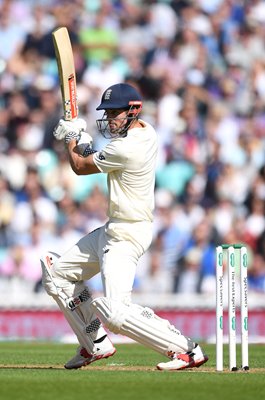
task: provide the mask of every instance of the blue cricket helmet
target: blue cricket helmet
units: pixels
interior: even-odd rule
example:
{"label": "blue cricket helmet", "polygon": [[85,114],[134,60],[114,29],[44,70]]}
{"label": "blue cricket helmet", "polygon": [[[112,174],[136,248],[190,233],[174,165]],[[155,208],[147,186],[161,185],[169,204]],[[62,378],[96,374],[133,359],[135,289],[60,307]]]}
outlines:
{"label": "blue cricket helmet", "polygon": [[132,86],[128,84],[124,83],[120,83],[111,86],[105,90],[103,94],[101,100],[101,104],[95,110],[118,109],[129,109],[133,106],[141,108],[142,106],[142,100],[141,96],[137,90]]}

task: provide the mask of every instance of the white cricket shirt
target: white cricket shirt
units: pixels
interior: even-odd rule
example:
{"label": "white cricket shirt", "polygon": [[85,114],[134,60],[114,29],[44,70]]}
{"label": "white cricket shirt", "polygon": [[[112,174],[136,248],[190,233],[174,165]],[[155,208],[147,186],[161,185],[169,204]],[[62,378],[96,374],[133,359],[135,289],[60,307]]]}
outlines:
{"label": "white cricket shirt", "polygon": [[108,173],[108,186],[109,192],[108,205],[108,216],[110,220],[115,219],[126,221],[153,221],[154,197],[155,171],[157,148],[157,135],[153,127],[149,124],[141,120],[138,121],[144,126],[130,129],[126,137],[120,137],[112,139],[103,150],[93,154],[95,164],[101,172]]}

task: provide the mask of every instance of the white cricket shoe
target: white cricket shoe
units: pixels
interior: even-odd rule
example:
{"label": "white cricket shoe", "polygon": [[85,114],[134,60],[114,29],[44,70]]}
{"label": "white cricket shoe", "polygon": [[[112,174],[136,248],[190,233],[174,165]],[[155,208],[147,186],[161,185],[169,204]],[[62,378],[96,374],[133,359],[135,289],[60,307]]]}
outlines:
{"label": "white cricket shoe", "polygon": [[112,344],[110,340],[109,340],[107,336],[100,344],[101,348],[98,348],[97,352],[93,354],[89,354],[85,348],[80,346],[77,350],[77,352],[75,356],[67,362],[64,366],[67,369],[77,369],[90,364],[95,361],[99,360],[103,358],[107,358],[115,354],[116,350],[116,349]]}
{"label": "white cricket shoe", "polygon": [[181,370],[189,368],[200,367],[200,366],[208,361],[208,356],[204,354],[201,348],[198,344],[196,344],[192,352],[183,353],[174,355],[174,357],[171,361],[163,363],[159,363],[157,366],[157,369],[162,370],[174,371],[175,370]]}

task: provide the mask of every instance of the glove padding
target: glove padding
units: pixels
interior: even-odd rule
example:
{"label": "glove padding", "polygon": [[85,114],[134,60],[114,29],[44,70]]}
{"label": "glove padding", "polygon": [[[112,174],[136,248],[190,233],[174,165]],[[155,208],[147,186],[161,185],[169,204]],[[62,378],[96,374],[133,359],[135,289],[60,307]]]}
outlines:
{"label": "glove padding", "polygon": [[80,138],[80,136],[81,132],[86,130],[87,125],[85,120],[81,118],[71,121],[67,121],[61,118],[58,123],[53,132],[54,137],[58,140],[62,140],[66,138],[67,135],[69,135],[68,138],[69,139],[67,143],[71,140]]}
{"label": "glove padding", "polygon": [[79,138],[76,146],[76,150],[81,156],[86,157],[90,154],[92,154],[96,152],[96,150],[93,150],[92,145],[93,147],[93,139],[89,133],[85,132],[81,132],[80,134],[80,138]]}
{"label": "glove padding", "polygon": [[64,141],[66,145],[71,141],[73,140],[77,141],[79,140],[81,136],[81,132],[69,132],[69,134],[68,132],[64,138]]}

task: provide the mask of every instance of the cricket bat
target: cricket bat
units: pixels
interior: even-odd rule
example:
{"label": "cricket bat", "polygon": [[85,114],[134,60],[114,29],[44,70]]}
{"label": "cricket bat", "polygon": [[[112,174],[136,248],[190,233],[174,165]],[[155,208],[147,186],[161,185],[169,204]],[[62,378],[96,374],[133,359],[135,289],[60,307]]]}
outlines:
{"label": "cricket bat", "polygon": [[65,27],[60,27],[52,32],[53,41],[58,69],[63,106],[64,116],[65,120],[73,120],[78,117],[78,106],[77,101],[76,82],[76,78],[74,61],[72,47],[67,28]]}

